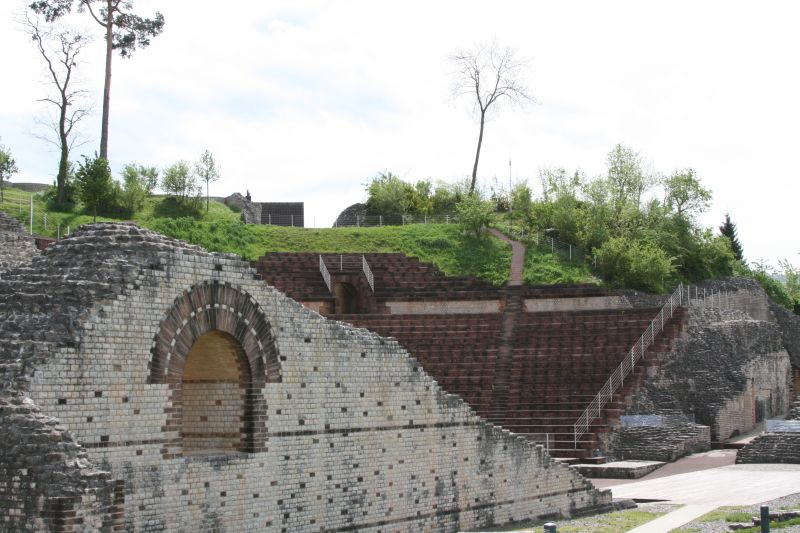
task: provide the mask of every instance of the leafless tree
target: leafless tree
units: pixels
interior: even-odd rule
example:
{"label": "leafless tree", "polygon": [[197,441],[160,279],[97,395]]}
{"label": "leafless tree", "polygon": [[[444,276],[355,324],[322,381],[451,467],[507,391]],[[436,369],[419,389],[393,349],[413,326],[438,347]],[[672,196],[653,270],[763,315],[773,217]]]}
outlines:
{"label": "leafless tree", "polygon": [[51,23],[41,23],[39,17],[28,13],[24,20],[25,29],[30,35],[46,65],[50,84],[54,87],[53,91],[40,101],[52,104],[57,112],[48,125],[55,131],[55,140],[48,136],[43,138],[58,147],[60,155],[57,177],[57,200],[60,204],[65,201],[65,190],[69,168],[69,155],[78,138],[74,131],[77,124],[91,111],[85,101],[86,91],[75,87],[78,56],[88,42],[87,37],[79,32]]}
{"label": "leafless tree", "polygon": [[71,12],[74,3],[76,3],[78,12],[88,12],[93,20],[102,27],[105,37],[105,69],[100,142],[100,157],[108,159],[109,117],[112,57],[114,49],[123,57],[130,57],[135,49],[148,47],[152,38],[162,33],[164,22],[163,15],[157,11],[153,18],[144,18],[133,13],[133,0],[35,0],[28,6],[36,13],[43,15],[49,23]]}
{"label": "leafless tree", "polygon": [[503,102],[511,106],[520,105],[536,101],[529,92],[525,82],[525,76],[528,65],[526,60],[518,58],[515,49],[498,45],[495,41],[491,43],[480,43],[470,49],[457,51],[449,57],[454,69],[452,91],[454,98],[469,94],[475,98],[474,106],[479,115],[480,128],[470,187],[470,193],[474,192],[477,176],[478,165],[488,109],[497,107]]}

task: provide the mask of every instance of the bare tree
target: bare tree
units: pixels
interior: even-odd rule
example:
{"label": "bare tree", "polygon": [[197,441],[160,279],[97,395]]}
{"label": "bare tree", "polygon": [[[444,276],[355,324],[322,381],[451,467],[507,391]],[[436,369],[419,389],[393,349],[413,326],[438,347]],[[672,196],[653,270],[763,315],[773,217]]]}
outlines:
{"label": "bare tree", "polygon": [[529,93],[524,79],[527,68],[527,61],[517,57],[516,50],[509,47],[502,47],[495,42],[490,43],[480,43],[471,49],[457,51],[449,57],[454,69],[452,90],[454,98],[471,94],[475,98],[474,105],[479,114],[480,128],[470,187],[470,194],[475,190],[478,165],[488,110],[497,103],[497,108],[503,100],[510,105],[522,105],[536,100]]}
{"label": "bare tree", "polygon": [[58,147],[60,155],[57,177],[57,201],[62,204],[66,198],[66,186],[69,169],[69,155],[76,142],[75,127],[90,111],[85,102],[86,91],[75,87],[75,76],[78,64],[77,60],[88,40],[86,36],[71,29],[47,23],[42,24],[37,16],[32,16],[28,12],[24,21],[25,29],[30,35],[46,65],[50,83],[55,89],[52,94],[40,100],[53,105],[56,110],[56,117],[52,117],[49,126],[55,131],[55,141],[48,137],[43,138]]}
{"label": "bare tree", "polygon": [[160,34],[163,30],[164,16],[157,11],[152,19],[142,17],[133,13],[133,0],[34,0],[29,7],[35,12],[44,15],[48,22],[58,19],[71,11],[74,2],[77,2],[79,12],[87,11],[93,20],[103,28],[106,48],[104,85],[100,147],[100,157],[107,159],[111,77],[111,70],[113,51],[117,50],[122,57],[129,57],[137,47],[144,48],[150,44],[150,39]]}

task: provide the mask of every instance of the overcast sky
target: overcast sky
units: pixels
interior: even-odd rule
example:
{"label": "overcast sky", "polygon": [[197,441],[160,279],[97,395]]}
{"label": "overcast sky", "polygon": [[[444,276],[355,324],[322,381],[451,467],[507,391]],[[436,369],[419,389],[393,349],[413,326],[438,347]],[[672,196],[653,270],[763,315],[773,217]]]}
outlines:
{"label": "overcast sky", "polygon": [[[180,159],[194,161],[208,147],[220,162],[223,178],[211,187],[212,196],[249,191],[257,201],[305,201],[307,225],[329,226],[342,208],[365,199],[364,184],[379,171],[389,170],[408,180],[460,180],[470,175],[478,129],[467,100],[454,102],[450,96],[451,68],[446,59],[456,49],[495,39],[530,59],[528,83],[539,103],[522,110],[501,110],[486,127],[478,181],[487,187],[495,176],[507,183],[510,159],[512,179],[538,186],[538,168],[547,165],[578,169],[591,177],[605,172],[605,156],[616,142],[635,148],[652,168],[664,174],[690,166],[714,193],[714,204],[701,221],[714,229],[730,211],[748,259],[800,263],[800,239],[797,234],[800,62],[799,5],[795,2],[581,2],[355,1],[242,1],[225,10],[223,2],[136,0],[136,12],[146,17],[159,8],[166,19],[164,33],[130,59],[114,57],[109,152],[113,172],[132,161],[164,167]],[[44,109],[44,64],[14,19],[25,7],[25,1],[0,1],[0,41],[4,73],[0,88],[0,137],[21,168],[14,181],[52,182],[57,170],[57,153],[35,135],[45,133],[34,120]],[[80,129],[89,141],[73,155],[94,153],[99,143],[103,49],[101,27],[88,26],[95,39],[80,65],[82,81],[91,94],[95,111]]]}

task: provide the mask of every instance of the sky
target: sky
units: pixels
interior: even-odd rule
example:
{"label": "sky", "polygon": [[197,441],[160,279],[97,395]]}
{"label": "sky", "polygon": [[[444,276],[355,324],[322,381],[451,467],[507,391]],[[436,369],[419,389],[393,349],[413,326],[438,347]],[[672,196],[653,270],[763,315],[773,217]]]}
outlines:
{"label": "sky", "polygon": [[[795,2],[494,1],[274,0],[243,0],[234,4],[188,0],[135,0],[135,12],[145,17],[160,9],[166,20],[163,34],[128,59],[113,57],[109,156],[114,174],[131,161],[163,168],[179,160],[195,161],[208,148],[221,166],[222,178],[211,186],[211,195],[222,196],[249,190],[255,201],[304,201],[307,225],[329,227],[343,208],[366,199],[365,184],[379,172],[390,171],[411,182],[423,179],[450,182],[470,177],[479,128],[469,100],[451,97],[453,69],[447,58],[457,50],[492,41],[515,48],[519,56],[528,60],[527,84],[538,103],[519,109],[496,109],[486,127],[478,175],[479,185],[527,181],[536,191],[541,167],[558,166],[593,177],[604,174],[606,153],[618,142],[637,150],[649,168],[666,175],[690,166],[714,195],[712,205],[699,222],[715,229],[730,212],[748,260],[776,264],[784,258],[800,266],[800,240],[795,233],[796,207],[800,201],[797,154],[800,122],[800,33],[796,29],[800,6]],[[4,73],[0,88],[0,140],[16,159],[20,171],[11,181],[53,182],[59,154],[41,137],[49,132],[38,123],[46,114],[45,65],[17,21],[27,2],[4,0],[0,2],[0,40]],[[71,19],[95,37],[77,71],[94,109],[79,130],[87,143],[73,150],[72,158],[95,153],[99,145],[104,50],[101,29],[83,13]]]}

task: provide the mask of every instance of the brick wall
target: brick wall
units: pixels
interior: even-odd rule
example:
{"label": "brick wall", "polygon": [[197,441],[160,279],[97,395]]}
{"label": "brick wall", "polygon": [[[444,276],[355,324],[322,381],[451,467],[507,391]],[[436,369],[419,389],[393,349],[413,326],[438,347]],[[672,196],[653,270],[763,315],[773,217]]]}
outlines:
{"label": "brick wall", "polygon": [[[22,395],[69,430],[90,464],[102,465],[110,483],[122,483],[124,497],[103,501],[120,504],[121,512],[99,511],[101,521],[113,515],[124,528],[137,530],[368,531],[450,531],[532,519],[554,513],[566,515],[609,503],[610,494],[599,492],[575,472],[549,458],[542,448],[480,420],[459,398],[445,393],[397,343],[320,317],[261,282],[247,264],[232,256],[207,253],[128,225],[97,224],[53,246],[37,265],[58,287],[100,277],[107,281],[91,294],[77,299],[71,316],[44,310],[43,320],[23,319],[20,328],[36,323],[53,324],[53,350],[49,356],[31,354],[28,364],[8,370],[1,396]],[[185,374],[197,339],[216,330],[232,337],[241,349],[239,379],[246,390],[238,419],[241,442],[236,451],[205,453],[185,438],[201,425],[183,416],[206,410],[210,428],[214,430],[215,409],[236,410],[231,376],[203,387]],[[32,304],[17,303],[0,284],[0,310],[33,314]],[[5,473],[23,470],[21,457],[0,456]],[[14,495],[27,505],[35,493],[27,488]],[[31,505],[24,508],[25,520],[37,518]],[[16,352],[9,349],[0,353],[8,362]]]}

